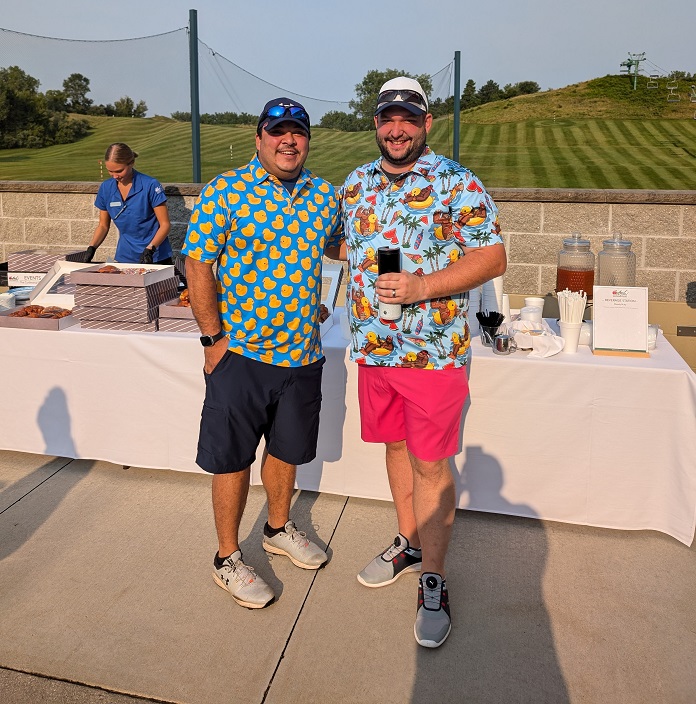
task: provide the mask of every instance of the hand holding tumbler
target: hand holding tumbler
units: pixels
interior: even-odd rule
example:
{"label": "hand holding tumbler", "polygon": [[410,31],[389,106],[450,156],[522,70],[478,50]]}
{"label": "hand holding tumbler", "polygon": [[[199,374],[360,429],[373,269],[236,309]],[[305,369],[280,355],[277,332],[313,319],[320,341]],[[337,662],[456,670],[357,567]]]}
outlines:
{"label": "hand holding tumbler", "polygon": [[[377,256],[378,272],[379,276],[386,273],[399,273],[401,270],[401,253],[399,247],[393,247],[386,246],[378,248]],[[386,320],[396,320],[400,318],[402,314],[401,305],[379,301],[379,317]]]}

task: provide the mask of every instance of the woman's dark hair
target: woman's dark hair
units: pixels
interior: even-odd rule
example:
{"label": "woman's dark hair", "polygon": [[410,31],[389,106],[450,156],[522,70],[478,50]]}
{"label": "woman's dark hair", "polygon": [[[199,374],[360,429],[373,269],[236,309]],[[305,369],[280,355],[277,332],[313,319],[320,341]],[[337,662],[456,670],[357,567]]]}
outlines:
{"label": "woman's dark hair", "polygon": [[130,164],[139,156],[126,143],[112,143],[107,149],[105,155],[104,160],[122,164]]}

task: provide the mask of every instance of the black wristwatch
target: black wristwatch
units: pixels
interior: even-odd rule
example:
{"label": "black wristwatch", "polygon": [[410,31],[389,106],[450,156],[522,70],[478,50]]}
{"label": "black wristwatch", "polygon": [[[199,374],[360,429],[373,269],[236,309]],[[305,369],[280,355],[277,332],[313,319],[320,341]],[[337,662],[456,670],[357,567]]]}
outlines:
{"label": "black wristwatch", "polygon": [[213,345],[223,338],[225,335],[224,331],[221,331],[215,335],[206,335],[200,336],[200,341],[203,347],[208,347]]}

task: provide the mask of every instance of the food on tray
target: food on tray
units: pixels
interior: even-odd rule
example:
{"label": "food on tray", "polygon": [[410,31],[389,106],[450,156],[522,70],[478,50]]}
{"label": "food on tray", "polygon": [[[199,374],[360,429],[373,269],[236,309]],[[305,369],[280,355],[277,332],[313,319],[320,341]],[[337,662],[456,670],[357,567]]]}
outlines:
{"label": "food on tray", "polygon": [[57,319],[65,317],[71,314],[72,311],[68,309],[64,309],[56,306],[51,306],[45,307],[37,305],[28,305],[9,314],[9,317],[49,318],[53,319]]}
{"label": "food on tray", "polygon": [[111,264],[107,264],[97,269],[97,273],[109,273],[113,274],[136,275],[143,275],[149,272],[156,271],[156,269],[151,269],[139,267],[133,268],[121,269]]}
{"label": "food on tray", "polygon": [[319,317],[319,321],[322,323],[329,318],[330,314],[327,307],[323,304],[320,304]]}
{"label": "food on tray", "polygon": [[121,274],[130,275],[143,275],[150,272],[157,271],[156,269],[140,268],[132,268],[126,269],[120,271]]}
{"label": "food on tray", "polygon": [[190,307],[190,304],[188,288],[185,288],[182,292],[179,297],[179,301],[176,306],[185,307]]}

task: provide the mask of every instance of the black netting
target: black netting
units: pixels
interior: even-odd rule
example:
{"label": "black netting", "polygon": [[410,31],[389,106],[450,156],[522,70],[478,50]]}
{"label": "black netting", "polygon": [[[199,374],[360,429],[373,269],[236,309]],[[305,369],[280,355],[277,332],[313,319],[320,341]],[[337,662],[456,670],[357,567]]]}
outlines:
{"label": "black netting", "polygon": [[[188,28],[184,28],[147,37],[119,40],[77,40],[43,37],[0,28],[0,67],[17,66],[41,82],[40,91],[61,90],[63,82],[70,74],[79,73],[91,80],[89,98],[96,104],[111,104],[127,95],[136,103],[143,99],[148,106],[147,117],[190,111],[189,46]],[[351,112],[348,102],[355,96],[333,96],[311,97],[295,93],[291,87],[278,86],[251,73],[199,40],[199,101],[201,113],[231,112],[257,114],[267,101],[281,95],[296,99],[306,107],[314,125],[328,111]],[[444,100],[452,95],[452,62],[431,76],[432,86],[431,101]],[[356,84],[363,76],[355,76]]]}

